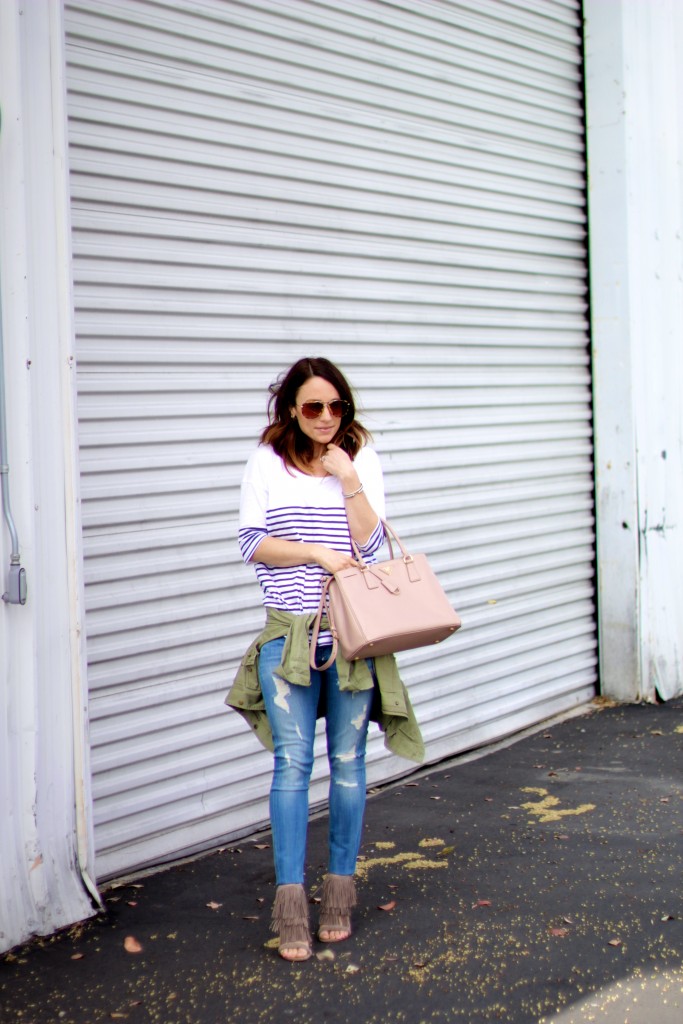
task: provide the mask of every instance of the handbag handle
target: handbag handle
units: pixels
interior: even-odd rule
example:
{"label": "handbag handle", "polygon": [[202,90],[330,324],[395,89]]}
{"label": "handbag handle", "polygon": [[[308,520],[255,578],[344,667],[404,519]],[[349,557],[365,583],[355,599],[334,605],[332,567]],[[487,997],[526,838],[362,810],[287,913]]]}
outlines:
{"label": "handbag handle", "polygon": [[331,611],[331,607],[326,608],[330,630],[332,637],[332,649],[330,657],[321,665],[316,665],[316,650],[322,617],[325,610],[325,605],[329,587],[334,577],[330,575],[325,578],[322,589],[320,602],[313,625],[309,651],[309,664],[312,669],[323,671],[330,667],[336,659],[338,648],[338,638]]}
{"label": "handbag handle", "polygon": [[[379,519],[383,527],[385,539],[388,545],[390,561],[394,559],[394,552],[392,542],[392,536],[399,548],[404,561],[407,564],[413,561],[412,555],[409,554],[395,530],[386,519]],[[365,568],[366,564],[364,561],[359,548],[355,540],[351,537],[351,543],[355,558],[359,563],[361,568]]]}

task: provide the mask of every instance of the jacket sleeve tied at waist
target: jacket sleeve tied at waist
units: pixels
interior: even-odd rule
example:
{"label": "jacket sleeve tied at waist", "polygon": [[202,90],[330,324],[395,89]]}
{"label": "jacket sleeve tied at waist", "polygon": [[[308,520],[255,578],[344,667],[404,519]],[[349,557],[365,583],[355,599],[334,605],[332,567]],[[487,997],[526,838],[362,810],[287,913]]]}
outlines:
{"label": "jacket sleeve tied at waist", "polygon": [[[263,630],[250,645],[243,657],[225,703],[242,714],[264,746],[273,751],[273,741],[259,682],[258,671],[259,651],[266,642],[285,636],[281,665],[275,670],[278,676],[292,685],[310,685],[309,636],[316,614],[299,615],[268,608],[267,622]],[[393,753],[419,763],[423,761],[425,753],[420,730],[405,686],[400,677],[397,664],[393,654],[373,658],[379,698],[374,704],[371,717],[385,734],[385,746]],[[348,662],[339,651],[335,662],[341,690],[366,690],[374,687],[375,681],[366,659]]]}

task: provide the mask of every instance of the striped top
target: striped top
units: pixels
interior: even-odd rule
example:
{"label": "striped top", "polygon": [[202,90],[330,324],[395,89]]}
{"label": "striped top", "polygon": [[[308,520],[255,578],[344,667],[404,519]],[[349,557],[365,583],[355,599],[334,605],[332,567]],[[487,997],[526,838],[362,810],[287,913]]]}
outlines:
{"label": "striped top", "polygon": [[[242,483],[239,528],[239,544],[245,562],[249,562],[262,539],[267,536],[303,543],[319,543],[339,551],[351,553],[352,549],[341,484],[335,476],[315,477],[287,467],[270,446],[260,446],[247,461]],[[263,592],[263,605],[297,614],[315,613],[319,605],[324,569],[315,562],[289,567],[279,567],[255,562],[256,575]],[[371,506],[382,519],[386,515],[382,472],[378,456],[373,449],[364,446],[356,457],[354,465]],[[361,551],[367,561],[372,562],[384,539],[382,524],[378,521],[377,526]],[[328,643],[332,639],[329,632],[320,634],[319,643]]]}

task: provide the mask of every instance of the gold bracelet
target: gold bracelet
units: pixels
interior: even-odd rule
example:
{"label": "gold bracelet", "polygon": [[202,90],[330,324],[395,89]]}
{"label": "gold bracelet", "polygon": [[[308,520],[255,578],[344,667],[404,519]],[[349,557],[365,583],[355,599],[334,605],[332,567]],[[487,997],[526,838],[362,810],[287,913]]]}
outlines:
{"label": "gold bracelet", "polygon": [[346,499],[350,499],[363,492],[364,488],[363,484],[361,483],[358,489],[352,492],[348,493],[343,493],[343,497]]}

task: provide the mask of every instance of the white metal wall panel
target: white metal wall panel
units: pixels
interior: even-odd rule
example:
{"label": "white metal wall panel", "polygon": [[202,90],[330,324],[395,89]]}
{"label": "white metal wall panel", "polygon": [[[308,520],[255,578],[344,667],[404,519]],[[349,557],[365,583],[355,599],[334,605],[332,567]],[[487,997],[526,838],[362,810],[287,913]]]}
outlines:
{"label": "white metal wall panel", "polygon": [[[431,761],[500,737],[588,699],[595,683],[590,375],[587,335],[582,97],[579,0],[405,0],[200,0],[66,0],[72,196],[96,833],[101,877],[243,833],[266,820],[270,761],[237,716],[223,712],[222,699],[245,645],[263,621],[253,570],[241,565],[236,544],[238,489],[243,463],[264,423],[266,386],[301,354],[323,353],[339,363],[356,385],[385,467],[390,516],[408,543],[427,551],[464,619],[462,633],[441,648],[401,656]],[[374,733],[368,752],[373,783],[405,770]],[[318,759],[313,797],[324,798],[324,762]]]}

